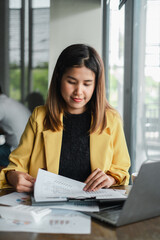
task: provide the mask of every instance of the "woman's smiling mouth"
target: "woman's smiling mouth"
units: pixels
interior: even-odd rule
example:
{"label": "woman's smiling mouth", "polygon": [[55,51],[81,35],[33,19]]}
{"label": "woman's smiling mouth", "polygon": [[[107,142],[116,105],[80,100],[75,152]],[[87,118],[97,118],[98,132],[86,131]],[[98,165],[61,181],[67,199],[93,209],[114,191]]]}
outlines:
{"label": "woman's smiling mouth", "polygon": [[80,101],[81,103],[83,99],[81,98],[73,98],[72,96],[72,99],[73,101],[79,103]]}

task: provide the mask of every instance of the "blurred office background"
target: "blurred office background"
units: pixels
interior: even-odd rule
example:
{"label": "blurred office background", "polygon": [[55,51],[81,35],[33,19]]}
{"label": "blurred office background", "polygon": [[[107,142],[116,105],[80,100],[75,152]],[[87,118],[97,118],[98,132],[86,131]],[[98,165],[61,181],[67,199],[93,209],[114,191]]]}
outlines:
{"label": "blurred office background", "polygon": [[122,116],[127,143],[132,162],[131,172],[137,171],[143,162],[148,159],[155,160],[160,160],[160,0],[70,0],[0,0],[0,84],[5,94],[25,104],[27,95],[32,92],[40,92],[45,100],[47,96],[47,91],[56,60],[61,51],[67,46],[74,43],[85,43],[95,47],[104,60],[106,79],[106,95],[111,105],[115,107]]}

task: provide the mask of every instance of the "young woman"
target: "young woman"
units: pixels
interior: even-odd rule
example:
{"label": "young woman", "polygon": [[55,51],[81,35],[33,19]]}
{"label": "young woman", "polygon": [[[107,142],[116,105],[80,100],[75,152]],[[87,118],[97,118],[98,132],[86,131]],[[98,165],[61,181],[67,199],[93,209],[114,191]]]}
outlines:
{"label": "young woman", "polygon": [[120,116],[108,103],[105,96],[105,82],[103,62],[97,52],[91,47],[81,44],[76,44],[70,46],[63,50],[58,59],[54,70],[50,85],[47,101],[45,105],[35,108],[29,120],[25,130],[21,138],[19,146],[10,154],[8,167],[2,170],[0,176],[1,189],[12,185],[18,192],[32,192],[38,169],[42,168],[54,173],[69,177],[86,183],[84,191],[94,191],[103,188],[108,188],[113,185],[119,185],[128,184],[129,177],[128,170],[130,166],[130,160],[127,148]]}

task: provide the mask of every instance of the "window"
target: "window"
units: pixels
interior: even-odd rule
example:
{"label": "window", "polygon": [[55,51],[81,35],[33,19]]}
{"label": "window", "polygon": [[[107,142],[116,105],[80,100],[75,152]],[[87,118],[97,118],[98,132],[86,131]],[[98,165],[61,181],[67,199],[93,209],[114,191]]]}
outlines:
{"label": "window", "polygon": [[10,1],[10,5],[9,20],[9,52],[10,66],[9,64],[10,70],[9,74],[10,80],[10,86],[9,91],[10,93],[10,97],[20,101],[21,97],[21,62],[20,58],[21,54],[20,49],[20,31],[21,11],[21,2],[20,0],[18,1]]}
{"label": "window", "polygon": [[26,1],[22,0],[17,1],[10,0],[10,10],[9,14],[10,18],[9,25],[9,45],[10,67],[10,97],[20,101],[25,102],[25,99],[28,93],[35,91],[41,93],[44,99],[46,99],[47,92],[48,86],[48,67],[49,29],[50,5],[50,0],[43,0],[39,1],[35,0]]}
{"label": "window", "polygon": [[109,91],[107,95],[110,104],[118,110],[123,118],[125,134],[132,162],[131,172],[138,171],[142,163],[146,160],[155,160],[160,159],[160,13],[160,0],[144,0],[124,1],[125,5],[120,10],[118,9],[120,1],[114,0],[106,2],[107,10],[107,15],[106,28],[108,32],[108,39],[106,36],[106,44],[109,50],[106,55],[109,54],[109,58],[106,62],[107,76],[107,83]]}
{"label": "window", "polygon": [[123,85],[124,63],[124,8],[122,8],[120,12],[118,9],[119,3],[117,0],[112,0],[111,2],[110,0],[109,11],[109,99],[108,99],[111,105],[117,109],[121,115],[122,117],[123,113]]}
{"label": "window", "polygon": [[136,78],[137,78],[138,90],[137,120],[136,139],[136,170],[138,170],[143,161],[148,159],[151,160],[160,160],[160,13],[160,0],[150,0],[142,1],[140,5],[137,0],[137,7],[135,13],[135,18],[134,27],[137,23],[139,30],[143,28],[143,32],[137,31],[135,32],[137,40],[139,38],[138,45],[140,46],[137,46],[140,50],[137,55],[138,61],[134,58],[134,64],[138,64]]}
{"label": "window", "polygon": [[38,1],[34,0],[32,4],[33,22],[33,35],[32,56],[32,90],[37,92],[37,91],[41,93],[43,95],[44,99],[46,99],[48,86],[48,61],[49,55],[48,57],[49,51],[48,53],[49,41],[49,24],[50,16],[49,1]]}

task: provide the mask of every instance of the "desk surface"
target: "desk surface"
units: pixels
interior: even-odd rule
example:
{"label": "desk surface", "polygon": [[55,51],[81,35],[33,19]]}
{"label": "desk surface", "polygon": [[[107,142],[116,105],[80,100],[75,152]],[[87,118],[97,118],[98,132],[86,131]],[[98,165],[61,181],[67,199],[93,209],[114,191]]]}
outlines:
{"label": "desk surface", "polygon": [[[14,240],[12,239],[21,240],[80,240],[134,240],[160,240],[160,217],[156,217],[158,218],[155,218],[128,225],[121,227],[116,228],[111,226],[107,224],[100,223],[99,221],[93,220],[92,219],[91,228],[91,234],[57,234],[50,234],[28,233],[24,232],[22,233],[4,232],[0,232],[0,240]],[[7,193],[8,191],[1,190],[0,195],[1,196]],[[125,189],[127,190],[129,189],[128,185],[127,187],[121,187],[121,189]]]}

